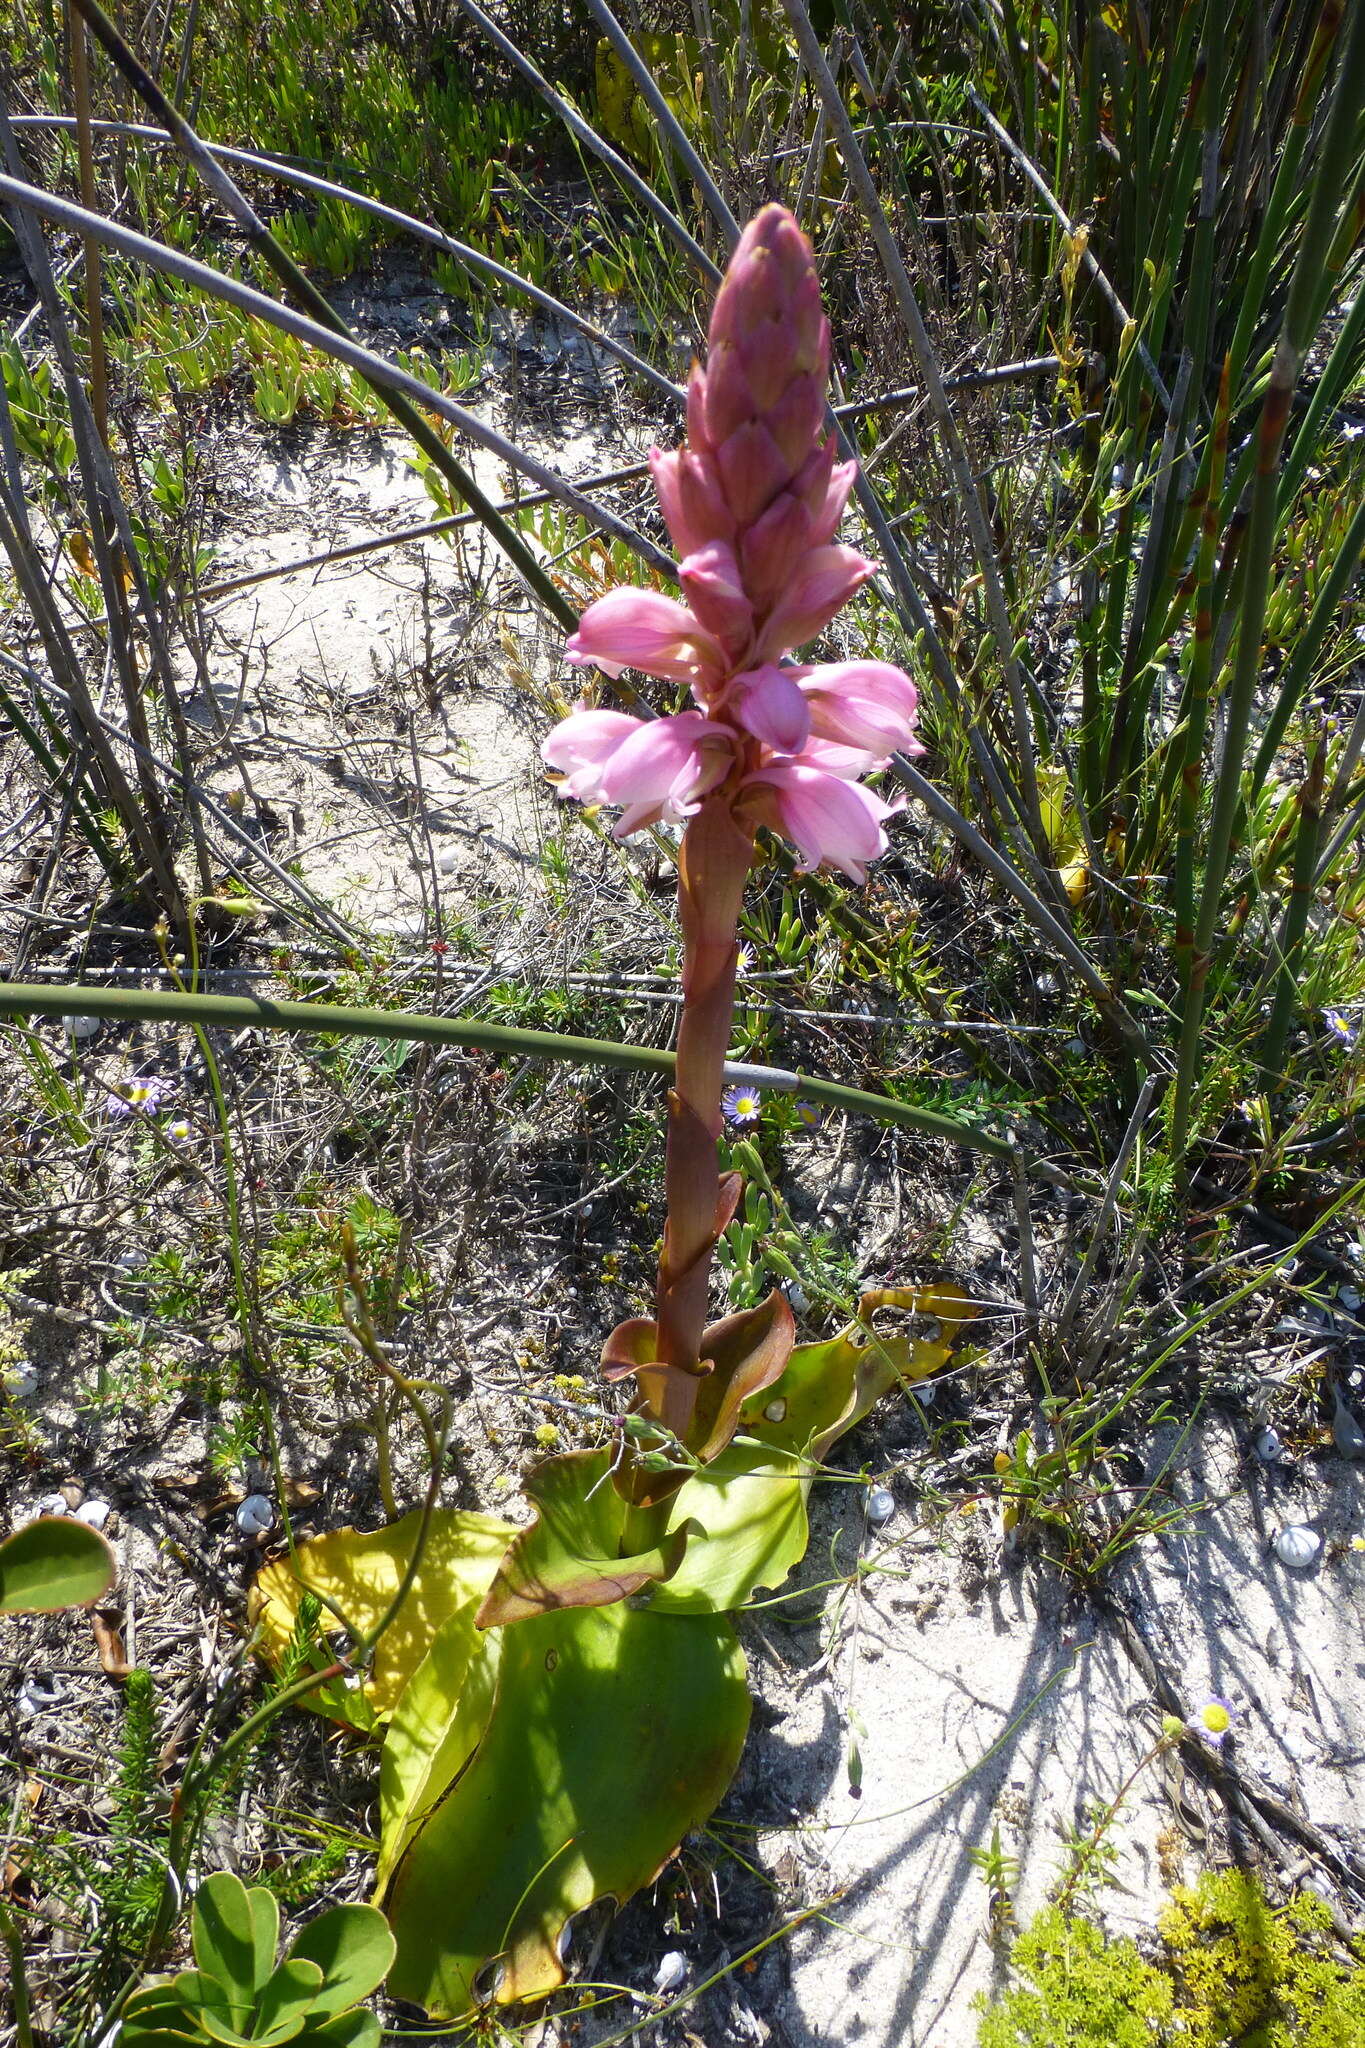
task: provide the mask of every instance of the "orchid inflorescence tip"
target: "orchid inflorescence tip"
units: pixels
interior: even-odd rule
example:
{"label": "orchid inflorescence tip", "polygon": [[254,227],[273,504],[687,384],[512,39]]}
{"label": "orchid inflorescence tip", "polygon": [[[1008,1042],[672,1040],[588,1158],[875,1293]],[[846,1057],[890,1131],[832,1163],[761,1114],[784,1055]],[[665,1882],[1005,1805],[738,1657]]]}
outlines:
{"label": "orchid inflorescence tip", "polygon": [[651,589],[620,586],[587,608],[567,646],[568,661],[617,678],[626,667],[689,685],[696,706],[653,720],[584,705],[555,727],[542,746],[547,765],[561,773],[561,796],[622,807],[615,836],[690,818],[713,793],[723,793],[741,830],[765,826],[794,845],[804,867],[832,864],[858,882],[887,846],[884,824],[896,808],[865,787],[860,778],[885,766],[894,752],[915,753],[916,690],[902,670],[876,659],[800,665],[787,657],[820,633],[875,570],[875,563],[834,539],[856,472],[855,462],[836,463],[837,439],[823,430],[831,345],[810,244],[787,209],[770,204],[744,229],[714,305],[706,366],[694,365],[688,389],[686,444],[672,451],[653,450],[649,462],[666,523],[680,552],[681,601]]}

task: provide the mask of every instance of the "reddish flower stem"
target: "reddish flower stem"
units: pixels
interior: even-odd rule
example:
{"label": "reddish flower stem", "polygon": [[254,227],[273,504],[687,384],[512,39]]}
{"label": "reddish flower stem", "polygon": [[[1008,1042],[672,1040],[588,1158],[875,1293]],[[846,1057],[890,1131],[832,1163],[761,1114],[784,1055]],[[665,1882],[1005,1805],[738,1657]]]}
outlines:
{"label": "reddish flower stem", "polygon": [[753,836],[735,821],[728,794],[718,790],[685,827],[679,855],[679,906],[684,945],[682,976],[683,1004],[678,1034],[675,1084],[669,1095],[666,1176],[667,1215],[657,1291],[658,1358],[665,1364],[696,1371],[707,1314],[709,1273],[714,1246],[733,1213],[739,1190],[738,1175],[720,1176],[718,1146],[721,1129],[721,1091],[733,1017],[738,921],[746,879],[753,859]]}

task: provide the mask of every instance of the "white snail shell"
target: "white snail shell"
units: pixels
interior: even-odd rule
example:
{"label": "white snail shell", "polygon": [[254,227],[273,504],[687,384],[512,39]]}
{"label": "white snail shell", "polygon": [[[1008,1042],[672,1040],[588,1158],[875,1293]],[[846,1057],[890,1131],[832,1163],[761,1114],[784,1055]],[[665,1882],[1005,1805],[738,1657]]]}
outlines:
{"label": "white snail shell", "polygon": [[239,1529],[248,1537],[262,1536],[274,1526],[275,1512],[271,1501],[263,1494],[252,1494],[242,1501],[236,1512],[236,1518]]}
{"label": "white snail shell", "polygon": [[1304,1569],[1315,1561],[1321,1548],[1321,1538],[1316,1531],[1306,1525],[1292,1524],[1280,1529],[1274,1540],[1275,1553],[1283,1564],[1296,1569]]}

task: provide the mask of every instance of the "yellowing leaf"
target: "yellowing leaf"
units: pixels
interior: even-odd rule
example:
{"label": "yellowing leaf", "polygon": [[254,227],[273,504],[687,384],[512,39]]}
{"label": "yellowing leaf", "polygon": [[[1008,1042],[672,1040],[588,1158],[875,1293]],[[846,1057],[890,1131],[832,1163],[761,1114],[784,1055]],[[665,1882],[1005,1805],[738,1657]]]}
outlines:
{"label": "yellowing leaf", "polygon": [[[357,1691],[334,1683],[300,1703],[363,1730],[390,1718],[403,1688],[429,1650],[438,1630],[462,1607],[478,1605],[516,1529],[498,1518],[468,1512],[438,1511],[432,1516],[423,1563],[402,1608],[379,1642],[370,1671]],[[334,1602],[352,1629],[362,1635],[377,1623],[399,1587],[416,1543],[421,1516],[415,1511],[394,1524],[363,1534],[346,1527],[299,1545],[295,1555],[263,1568],[252,1585],[249,1616],[260,1629],[262,1654],[278,1667],[294,1634],[301,1595],[308,1589]],[[336,1627],[335,1617],[325,1610],[319,1627],[326,1632]]]}
{"label": "yellowing leaf", "polygon": [[[867,1291],[859,1300],[859,1322],[868,1322],[878,1308],[892,1308],[933,1317],[939,1322],[941,1338],[946,1343],[950,1343],[964,1323],[976,1314],[976,1306],[964,1290],[951,1281],[939,1281],[919,1287]],[[923,1377],[924,1373],[912,1373],[911,1377]]]}
{"label": "yellowing leaf", "polygon": [[1082,900],[1089,886],[1090,872],[1085,840],[1075,808],[1065,768],[1061,763],[1039,764],[1037,774],[1042,822],[1068,899],[1074,905]]}
{"label": "yellowing leaf", "polygon": [[426,1816],[458,1776],[482,1738],[493,1707],[503,1630],[479,1630],[472,1601],[464,1606],[439,1629],[428,1652],[404,1690],[390,1721],[381,1758],[380,1785],[381,1848],[375,1875],[376,1894],[381,1896],[398,1862]]}
{"label": "yellowing leaf", "polygon": [[65,544],[68,555],[82,574],[88,577],[94,577],[97,573],[97,567],[88,534],[77,529],[66,536]]}
{"label": "yellowing leaf", "polygon": [[1062,884],[1069,901],[1074,905],[1078,905],[1084,897],[1089,887],[1090,873],[1088,863],[1083,860],[1063,865],[1059,871]]}

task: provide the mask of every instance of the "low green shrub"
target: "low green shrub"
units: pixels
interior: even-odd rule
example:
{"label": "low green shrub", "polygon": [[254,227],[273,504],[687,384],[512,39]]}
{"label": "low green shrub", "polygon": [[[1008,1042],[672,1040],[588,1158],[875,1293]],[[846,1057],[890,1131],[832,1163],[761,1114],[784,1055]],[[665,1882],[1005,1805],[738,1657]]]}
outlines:
{"label": "low green shrub", "polygon": [[1010,1959],[1017,1980],[981,2018],[977,2048],[1190,2048],[1352,2048],[1365,2038],[1365,1943],[1357,1939],[1352,1957],[1335,1942],[1326,1905],[1310,1892],[1300,1892],[1278,1907],[1269,1900],[1255,1878],[1238,1870],[1205,1873],[1194,1887],[1178,1886],[1158,1922],[1162,1952],[1148,1961],[1129,1938],[1108,1939],[1096,1924],[1050,1905],[1019,1935]]}

